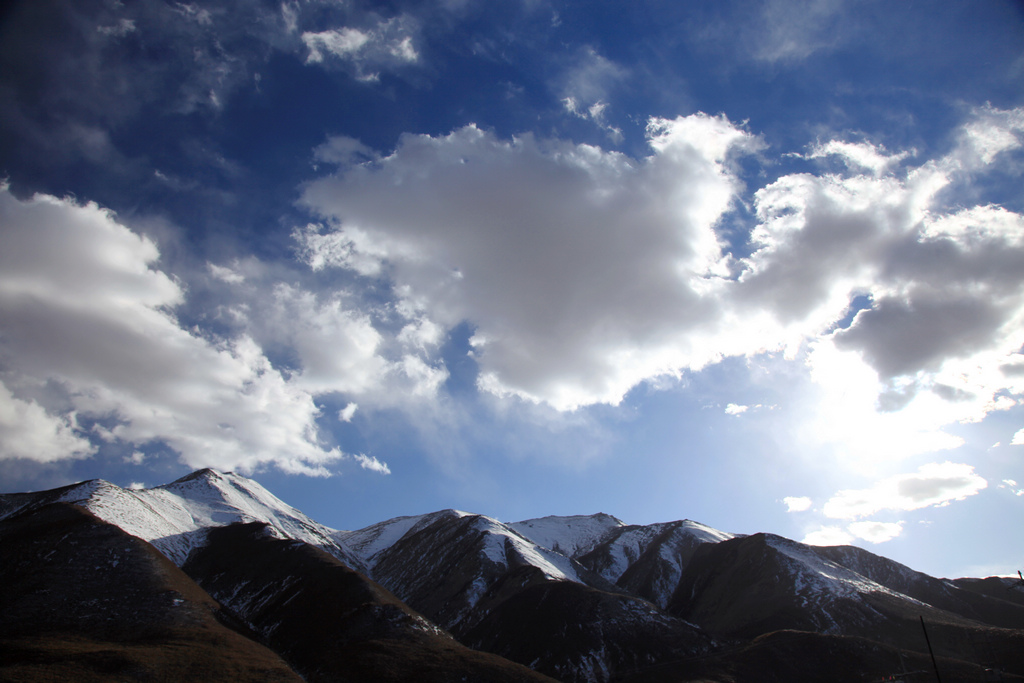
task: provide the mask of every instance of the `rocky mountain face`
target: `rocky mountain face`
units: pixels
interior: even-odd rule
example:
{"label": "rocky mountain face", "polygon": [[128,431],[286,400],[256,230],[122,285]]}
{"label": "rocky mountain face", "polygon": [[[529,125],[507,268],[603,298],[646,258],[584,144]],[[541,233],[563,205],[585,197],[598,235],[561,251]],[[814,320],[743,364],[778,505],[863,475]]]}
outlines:
{"label": "rocky mountain face", "polygon": [[910,681],[935,675],[921,623],[925,624],[944,680],[1024,680],[1024,592],[1003,578],[939,580],[853,546],[816,548],[765,533],[739,537],[687,520],[636,527],[608,515],[549,517],[512,523],[452,510],[388,520],[357,531],[333,531],[284,503],[253,480],[205,469],[161,487],[136,492],[96,480],[46,492],[0,495],[0,681],[150,679],[361,681],[562,681],[578,683],[617,681],[865,681],[899,675]]}
{"label": "rocky mountain face", "polygon": [[302,680],[278,654],[263,645],[234,617],[153,546],[100,519],[83,508],[64,503],[52,503],[0,522],[0,671],[0,681],[66,681],[166,680],[172,671],[183,680],[281,681],[297,683]]}

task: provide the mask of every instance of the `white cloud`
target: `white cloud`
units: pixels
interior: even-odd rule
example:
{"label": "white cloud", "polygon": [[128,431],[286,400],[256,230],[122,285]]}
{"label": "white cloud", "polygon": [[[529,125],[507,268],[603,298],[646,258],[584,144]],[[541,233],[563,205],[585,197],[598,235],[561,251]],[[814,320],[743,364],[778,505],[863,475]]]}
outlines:
{"label": "white cloud", "polygon": [[720,356],[721,348],[686,337],[716,316],[713,306],[700,295],[720,270],[721,250],[713,225],[729,207],[738,184],[725,165],[731,151],[755,145],[752,136],[723,119],[698,114],[681,120],[652,120],[649,133],[654,155],[640,162],[590,146],[538,141],[528,136],[504,141],[471,125],[444,137],[406,135],[391,156],[309,185],[302,201],[337,226],[330,231],[308,228],[297,236],[312,267],[345,266],[367,275],[380,273],[385,262],[399,292],[430,320],[446,329],[470,319],[476,327],[474,354],[481,366],[481,387],[500,395],[514,395],[566,409],[600,401],[615,403],[638,381],[689,366],[699,367]]}
{"label": "white cloud", "polygon": [[605,114],[609,106],[607,99],[618,84],[627,78],[628,72],[623,68],[599,54],[592,48],[586,48],[578,54],[573,64],[564,72],[555,88],[559,92],[563,106],[568,113],[583,119],[592,121],[599,127],[605,130],[613,141],[619,142],[623,139],[622,130],[608,123]]}
{"label": "white cloud", "polygon": [[57,416],[49,414],[44,408],[34,401],[15,398],[4,384],[0,381],[0,459],[23,458],[44,462],[50,462],[63,459],[88,457],[96,450],[89,441],[75,433],[74,415]]}
{"label": "white cloud", "polygon": [[745,413],[749,408],[749,406],[730,403],[725,407],[725,413],[729,415],[739,415]]}
{"label": "white cloud", "polygon": [[97,31],[104,36],[123,37],[131,33],[135,32],[137,28],[134,21],[130,19],[121,19],[118,23],[110,26],[101,26],[97,28]]}
{"label": "white cloud", "polygon": [[903,152],[891,155],[886,155],[884,147],[873,145],[869,143],[852,143],[833,140],[826,143],[816,145],[806,158],[820,158],[830,156],[839,156],[850,168],[861,168],[869,170],[876,176],[881,175],[908,156],[910,152]]}
{"label": "white cloud", "polygon": [[849,545],[855,539],[852,535],[838,526],[822,526],[821,528],[805,535],[802,542],[806,544],[818,546]]}
{"label": "white cloud", "polygon": [[573,104],[572,113],[584,116],[600,116],[608,98],[611,89],[628,77],[628,72],[622,67],[604,57],[592,48],[584,48],[576,56],[573,63],[562,75],[559,87],[563,100],[571,100]]}
{"label": "white cloud", "polygon": [[302,34],[302,39],[309,51],[306,63],[318,63],[323,61],[325,52],[340,57],[349,57],[354,55],[370,41],[370,35],[354,28],[344,27],[345,28],[316,32],[307,32]]}
{"label": "white cloud", "polygon": [[330,136],[325,143],[314,149],[314,158],[319,161],[342,166],[347,166],[352,164],[374,159],[378,156],[373,150],[358,140],[347,136]]}
{"label": "white cloud", "polygon": [[344,408],[339,411],[338,416],[339,421],[344,422],[351,422],[358,407],[358,403],[350,402]]}
{"label": "white cloud", "polygon": [[1016,496],[1024,496],[1024,487],[1020,487],[1016,481],[1012,479],[1004,479],[999,486],[1000,489],[1007,489]]}
{"label": "white cloud", "polygon": [[250,337],[260,349],[273,349],[290,386],[314,396],[343,394],[365,406],[406,406],[432,399],[449,375],[441,359],[433,358],[445,331],[408,305],[368,306],[354,292],[316,282],[288,282],[295,275],[254,259],[232,264],[229,287],[218,287],[218,282],[209,283],[214,289],[206,296],[218,302],[219,322],[228,325],[235,335]]}
{"label": "white cloud", "polygon": [[[868,461],[957,447],[962,441],[943,431],[948,424],[980,421],[989,411],[1009,408],[1011,399],[998,393],[1019,394],[1024,388],[1020,375],[1009,371],[1024,340],[1024,254],[1021,216],[998,206],[980,206],[946,212],[934,208],[939,192],[955,186],[962,176],[953,155],[899,174],[788,175],[755,193],[755,205],[761,222],[751,237],[758,246],[741,275],[740,299],[749,299],[751,316],[770,315],[763,328],[783,323],[791,340],[788,349],[809,340],[807,362],[820,394],[811,400],[805,427],[809,439],[834,444],[854,461]],[[846,329],[831,330],[846,314],[851,301],[857,295],[871,298],[868,307],[860,311]],[[985,110],[972,116],[968,124],[1016,119]],[[877,168],[884,159],[880,157],[863,163]]]}
{"label": "white cloud", "polygon": [[1024,109],[1000,110],[988,104],[975,111],[971,120],[965,124],[961,132],[958,146],[943,165],[952,170],[974,170],[991,164],[997,156],[1005,152],[1022,147],[1022,134],[1024,134]]}
{"label": "white cloud", "polygon": [[360,465],[362,468],[385,475],[391,474],[391,471],[387,464],[380,461],[375,457],[362,454],[355,454],[354,458]]}
{"label": "white cloud", "polygon": [[344,27],[315,32],[309,31],[301,33],[301,39],[308,51],[306,64],[321,64],[330,56],[352,66],[358,79],[368,81],[378,80],[380,70],[397,68],[419,62],[420,56],[414,45],[413,35],[416,31],[416,24],[410,17],[402,16],[380,21],[374,26],[364,28]]}
{"label": "white cloud", "polygon": [[1012,438],[1010,444],[1013,445],[1024,445],[1024,427],[1015,433]]}
{"label": "white cloud", "polygon": [[807,497],[785,497],[783,501],[787,507],[787,512],[801,512],[810,509],[813,501]]}
{"label": "white cloud", "polygon": [[440,387],[449,377],[448,370],[441,365],[430,365],[417,355],[406,354],[398,365],[401,375],[406,384],[406,388],[413,397],[429,398],[436,395]]}
{"label": "white cloud", "polygon": [[[206,340],[181,328],[170,312],[183,301],[183,291],[174,280],[153,267],[159,256],[156,244],[121,225],[112,214],[96,206],[43,196],[20,202],[5,189],[0,194],[0,311],[3,329],[0,354],[5,370],[4,384],[14,397],[4,393],[6,412],[23,416],[21,440],[12,440],[20,452],[5,454],[44,460],[81,456],[89,450],[73,431],[72,416],[114,419],[107,437],[134,444],[163,441],[179,452],[185,464],[247,470],[271,463],[291,472],[325,473],[325,465],[342,457],[339,451],[320,446],[315,422],[319,412],[310,393],[277,372],[249,336],[216,341]],[[15,397],[44,384],[60,388],[61,400],[37,405]],[[28,454],[20,444],[31,444],[30,437],[44,446]]]}
{"label": "white cloud", "polygon": [[876,544],[886,542],[895,538],[901,534],[903,522],[897,522],[891,523],[867,521],[853,522],[846,528],[855,536]]}
{"label": "white cloud", "polygon": [[388,363],[378,353],[383,340],[367,314],[348,308],[340,295],[324,296],[280,282],[273,289],[272,304],[249,324],[260,339],[272,340],[294,350],[300,361],[301,368],[292,379],[293,384],[315,394],[331,392],[361,393],[375,388],[388,368]]}
{"label": "white cloud", "polygon": [[745,26],[744,37],[751,46],[752,56],[760,61],[773,62],[791,62],[803,60],[820,51],[831,51],[838,47],[841,33],[839,29],[843,24],[843,0],[765,0],[755,21]]}
{"label": "white cloud", "polygon": [[922,465],[916,473],[898,475],[879,481],[868,489],[838,491],[823,507],[824,514],[830,518],[851,519],[869,516],[883,510],[909,511],[931,506],[942,506],[956,500],[962,500],[977,493],[988,486],[986,480],[974,472],[974,468],[965,464],[947,462]]}
{"label": "white cloud", "polygon": [[930,240],[950,239],[963,249],[969,249],[971,245],[988,242],[1003,242],[1015,248],[1021,247],[1024,242],[1024,216],[1009,211],[1001,207],[988,205],[968,208],[951,214],[936,216],[929,216],[924,226],[923,235]]}
{"label": "white cloud", "polygon": [[173,9],[189,20],[195,21],[199,25],[208,26],[212,24],[212,16],[209,10],[197,6],[192,4],[177,3]]}
{"label": "white cloud", "polygon": [[211,263],[207,263],[207,267],[211,275],[215,278],[229,284],[242,284],[245,280],[244,275],[230,268]]}
{"label": "white cloud", "polygon": [[[416,324],[446,331],[466,320],[475,328],[471,352],[480,367],[479,387],[494,394],[547,403],[562,410],[600,402],[615,404],[637,383],[701,368],[724,357],[784,350],[788,358],[804,357],[818,391],[801,430],[805,437],[837,447],[857,461],[955,448],[961,441],[943,430],[952,423],[980,420],[1024,391],[1024,374],[1009,371],[1024,340],[1024,218],[996,205],[938,210],[936,196],[964,176],[950,157],[902,169],[905,154],[862,143],[821,142],[813,154],[840,154],[849,162],[846,174],[784,176],[754,193],[753,254],[740,260],[728,255],[715,228],[744,189],[734,174],[731,157],[760,147],[756,137],[724,118],[699,114],[648,123],[650,156],[639,160],[591,146],[523,137],[504,140],[470,125],[445,136],[405,135],[391,154],[347,167],[307,187],[302,201],[326,221],[295,232],[304,258],[314,269],[342,267],[373,278],[386,274]],[[969,119],[969,126],[1015,126],[1016,116],[985,108]],[[836,329],[858,295],[869,301],[845,329]]]}

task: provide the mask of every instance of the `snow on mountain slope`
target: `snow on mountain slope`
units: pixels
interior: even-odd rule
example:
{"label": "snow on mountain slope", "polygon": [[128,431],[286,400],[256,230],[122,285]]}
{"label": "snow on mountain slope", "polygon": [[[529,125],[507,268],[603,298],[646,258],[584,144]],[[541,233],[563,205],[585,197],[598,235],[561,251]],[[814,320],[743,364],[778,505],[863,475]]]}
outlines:
{"label": "snow on mountain slope", "polygon": [[624,522],[603,512],[588,516],[550,516],[513,523],[508,526],[537,544],[572,558],[585,554],[606,537],[611,530],[625,526]]}
{"label": "snow on mountain slope", "polygon": [[682,520],[640,527],[628,527],[584,557],[578,558],[581,563],[632,594],[639,595],[663,608],[667,606],[680,581],[682,573],[698,547],[709,543],[714,544],[734,536],[689,520]]}
{"label": "snow on mountain slope", "polygon": [[683,570],[696,548],[703,543],[715,543],[735,536],[693,521],[685,520],[647,525],[629,525],[607,514],[601,513],[590,516],[552,516],[515,523],[509,526],[540,545],[563,553],[607,581],[663,607],[667,605],[677,586]]}
{"label": "snow on mountain slope", "polygon": [[734,536],[689,520],[638,526],[624,526],[614,530],[588,553],[577,558],[585,566],[611,582],[618,582],[642,557],[655,555],[675,566],[679,572],[692,553],[681,551],[685,548],[689,550],[702,543],[716,543]]}
{"label": "snow on mountain slope", "polygon": [[378,523],[356,531],[335,531],[333,537],[357,554],[371,573],[382,553],[406,538],[414,536],[433,524],[471,518],[470,526],[467,530],[479,539],[476,550],[480,557],[495,565],[505,567],[528,564],[538,568],[549,579],[583,582],[578,572],[578,566],[566,555],[542,546],[519,532],[514,527],[489,517],[449,509],[423,515],[400,517]]}
{"label": "snow on mountain slope", "polygon": [[350,531],[344,530],[332,532],[332,538],[341,543],[358,555],[368,569],[372,570],[377,555],[393,545],[408,534],[413,533],[436,520],[447,517],[454,519],[470,516],[470,513],[450,509],[419,515],[398,517],[374,524],[359,530]]}
{"label": "snow on mountain slope", "polygon": [[610,515],[599,513],[591,516],[551,516],[514,523],[508,526],[534,542],[576,560],[612,583],[617,582],[627,570],[655,545],[667,561],[677,561],[673,552],[683,538],[686,545],[725,540],[734,536],[690,520],[644,525],[629,525]]}
{"label": "snow on mountain slope", "polygon": [[765,534],[766,544],[778,551],[790,560],[789,564],[796,582],[796,593],[802,597],[811,599],[849,597],[873,593],[883,593],[915,603],[924,604],[917,600],[874,581],[855,571],[830,560],[819,554],[814,547],[771,534]]}
{"label": "snow on mountain slope", "polygon": [[510,526],[489,517],[477,516],[475,523],[476,528],[483,533],[484,541],[482,552],[493,562],[498,564],[505,563],[509,565],[528,564],[540,569],[547,579],[573,581],[579,583],[584,583],[576,564],[567,556],[537,544],[524,536]]}
{"label": "snow on mountain slope", "polygon": [[586,571],[570,558],[530,541],[509,526],[489,517],[447,510],[416,517],[399,518],[355,532],[338,535],[346,544],[361,552],[374,578],[413,607],[449,629],[462,624],[484,596],[512,571],[530,569],[535,580],[589,583]]}
{"label": "snow on mountain slope", "polygon": [[[167,485],[142,490],[124,489],[103,480],[92,480],[61,490],[56,500],[80,505],[104,520],[152,544],[180,567],[192,549],[205,543],[205,529],[237,522],[266,522],[283,537],[303,541],[319,547],[355,569],[362,570],[363,566],[357,556],[331,537],[332,530],[316,522],[279,499],[253,480],[233,474],[208,469],[195,472]],[[50,491],[35,495],[38,501],[50,502],[54,499]]]}

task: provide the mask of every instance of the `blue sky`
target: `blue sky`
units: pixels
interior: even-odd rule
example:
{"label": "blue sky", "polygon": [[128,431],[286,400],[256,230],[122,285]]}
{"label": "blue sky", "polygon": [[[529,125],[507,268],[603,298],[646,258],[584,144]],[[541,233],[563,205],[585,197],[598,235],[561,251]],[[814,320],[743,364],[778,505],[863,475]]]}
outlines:
{"label": "blue sky", "polygon": [[883,3],[879,0],[636,3],[448,0],[366,3],[329,0],[212,2],[42,0],[6,3],[0,16],[0,490],[44,489],[92,477],[152,487],[204,465],[246,473],[326,525],[353,529],[394,516],[454,507],[509,520],[605,511],[633,524],[691,518],[732,533],[767,531],[814,543],[853,543],[939,576],[1014,573],[1024,561],[1024,259],[1024,9],[1016,1]]}

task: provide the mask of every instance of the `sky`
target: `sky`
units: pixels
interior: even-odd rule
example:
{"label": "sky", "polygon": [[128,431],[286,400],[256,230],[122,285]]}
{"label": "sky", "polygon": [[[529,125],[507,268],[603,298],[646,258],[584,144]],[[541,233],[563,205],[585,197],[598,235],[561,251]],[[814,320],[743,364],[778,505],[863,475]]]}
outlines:
{"label": "sky", "polygon": [[1024,6],[1010,1],[755,0],[715,2],[532,0],[230,0],[30,0],[0,4],[0,492],[39,490],[99,477],[123,486],[156,486],[204,466],[246,474],[325,525],[352,530],[392,517],[455,508],[512,521],[548,515],[608,513],[635,525],[689,518],[732,533],[770,532],[814,544],[854,544],[939,577],[1015,574],[1024,564]]}

